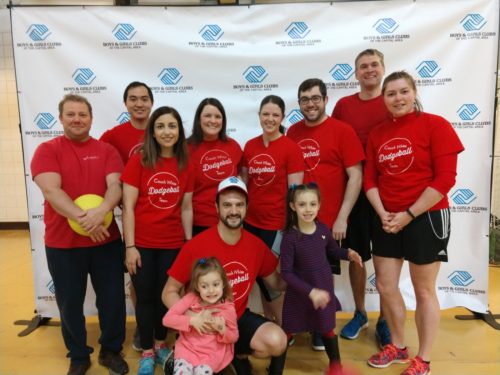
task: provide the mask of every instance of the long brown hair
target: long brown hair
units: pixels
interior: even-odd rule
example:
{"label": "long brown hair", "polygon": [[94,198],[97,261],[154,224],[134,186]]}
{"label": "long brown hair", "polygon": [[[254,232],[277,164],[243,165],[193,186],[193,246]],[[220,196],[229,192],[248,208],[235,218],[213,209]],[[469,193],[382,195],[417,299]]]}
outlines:
{"label": "long brown hair", "polygon": [[201,101],[196,110],[193,124],[192,133],[187,142],[190,144],[198,145],[203,142],[203,132],[201,126],[201,114],[206,105],[212,105],[218,109],[222,116],[222,126],[217,138],[225,142],[228,140],[226,132],[227,122],[225,110],[222,104],[218,99],[214,98],[206,98]]}
{"label": "long brown hair", "polygon": [[157,109],[152,113],[147,125],[144,137],[144,143],[141,149],[142,153],[142,164],[148,168],[154,169],[161,156],[161,148],[154,136],[154,126],[157,119],[163,115],[170,114],[175,118],[178,123],[179,135],[178,141],[174,146],[174,154],[177,160],[179,171],[187,166],[188,155],[184,130],[182,120],[177,110],[171,107],[163,106]]}
{"label": "long brown hair", "polygon": [[208,257],[206,258],[201,258],[194,262],[192,268],[190,281],[188,291],[192,292],[200,296],[198,288],[198,281],[200,277],[214,271],[220,275],[223,285],[223,290],[222,301],[233,301],[233,294],[231,286],[228,281],[227,276],[222,266],[216,257]]}

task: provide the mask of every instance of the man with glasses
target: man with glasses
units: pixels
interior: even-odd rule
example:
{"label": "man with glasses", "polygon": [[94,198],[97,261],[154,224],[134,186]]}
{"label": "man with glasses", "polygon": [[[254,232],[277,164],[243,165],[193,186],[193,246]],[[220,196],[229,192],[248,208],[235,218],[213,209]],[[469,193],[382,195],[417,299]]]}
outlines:
{"label": "man with glasses", "polygon": [[[350,125],[328,116],[325,111],[328,100],[326,85],[321,79],[313,78],[303,81],[298,89],[298,102],[304,119],[290,127],[287,136],[298,143],[302,150],[306,166],[303,183],[316,182],[319,186],[321,197],[321,208],[318,216],[320,221],[332,228],[332,233],[335,239],[339,242],[346,237],[348,218],[361,190],[362,182],[362,162],[365,158],[361,142],[353,129]],[[313,350],[324,350],[323,341],[318,333],[313,333]],[[332,264],[332,271],[340,274],[340,264]]]}
{"label": "man with glasses", "polygon": [[[388,114],[381,92],[381,84],[385,72],[384,55],[376,49],[366,49],[358,54],[355,60],[355,76],[360,85],[360,91],[354,94],[343,97],[337,102],[331,116],[345,122],[353,127],[364,147],[366,147],[368,136],[371,130],[387,118]],[[359,197],[350,214],[346,240],[343,246],[355,249],[361,256],[364,262],[371,260],[371,238],[372,222],[375,212],[362,190]],[[347,339],[356,339],[360,331],[368,327],[368,320],[365,305],[365,288],[367,276],[365,267],[353,267],[349,266],[349,277],[355,304],[355,312],[353,317],[340,332],[340,336]],[[391,342],[390,330],[386,321],[383,317],[383,308],[381,305],[379,318],[376,325],[375,336],[380,346],[383,347]]]}

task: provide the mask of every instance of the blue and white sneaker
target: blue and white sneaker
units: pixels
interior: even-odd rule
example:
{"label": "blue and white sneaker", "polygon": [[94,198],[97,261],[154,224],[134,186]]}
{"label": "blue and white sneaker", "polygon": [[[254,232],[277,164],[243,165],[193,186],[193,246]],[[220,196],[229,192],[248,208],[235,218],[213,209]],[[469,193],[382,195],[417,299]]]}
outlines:
{"label": "blue and white sneaker", "polygon": [[155,354],[155,362],[161,366],[164,369],[165,365],[169,359],[173,356],[173,351],[166,347],[167,346],[162,345],[160,348],[156,348],[156,346],[154,350]]}
{"label": "blue and white sneaker", "polygon": [[155,359],[154,355],[149,355],[145,356],[143,355],[139,363],[139,367],[138,370],[137,375],[154,375],[155,365]]}
{"label": "blue and white sneaker", "polygon": [[389,327],[386,320],[383,318],[379,318],[376,325],[375,336],[380,348],[382,349],[387,345],[391,343],[391,335]]}
{"label": "blue and white sneaker", "polygon": [[344,326],[340,333],[341,337],[352,340],[357,338],[361,330],[366,329],[369,325],[368,321],[367,316],[358,311],[355,311],[354,317]]}

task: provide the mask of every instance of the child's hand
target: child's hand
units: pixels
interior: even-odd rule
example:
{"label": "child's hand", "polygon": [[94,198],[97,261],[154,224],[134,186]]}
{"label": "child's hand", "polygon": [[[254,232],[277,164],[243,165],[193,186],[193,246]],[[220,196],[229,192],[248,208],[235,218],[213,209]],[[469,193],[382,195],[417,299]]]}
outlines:
{"label": "child's hand", "polygon": [[331,297],[330,298],[330,293],[326,291],[321,289],[313,288],[310,293],[309,296],[312,302],[315,309],[324,309],[330,301]]}
{"label": "child's hand", "polygon": [[215,316],[217,317],[213,317],[212,328],[220,334],[222,335],[225,333],[226,327],[225,321],[224,317],[220,316]]}
{"label": "child's hand", "polygon": [[359,254],[355,251],[349,248],[348,251],[348,257],[349,261],[355,262],[357,264],[362,268],[363,268],[363,263],[362,259]]}
{"label": "child's hand", "polygon": [[199,312],[201,313],[196,313],[192,315],[190,320],[190,324],[198,333],[203,334],[215,331],[214,330],[213,327],[214,318],[211,314],[207,314],[207,310]]}

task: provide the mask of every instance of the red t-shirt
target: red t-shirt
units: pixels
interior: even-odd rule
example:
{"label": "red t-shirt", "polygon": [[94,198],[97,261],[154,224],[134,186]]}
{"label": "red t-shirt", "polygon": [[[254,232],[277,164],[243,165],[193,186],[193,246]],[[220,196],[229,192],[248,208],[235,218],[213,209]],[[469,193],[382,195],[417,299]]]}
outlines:
{"label": "red t-shirt", "polygon": [[249,206],[245,221],[254,226],[270,230],[282,230],[285,224],[286,208],[286,200],[288,185],[287,176],[291,174],[304,171],[304,162],[301,151],[297,144],[285,135],[269,143],[268,148],[264,144],[262,136],[258,136],[248,141],[244,148],[242,165],[248,169],[248,181],[247,185],[249,196]]}
{"label": "red t-shirt", "polygon": [[376,97],[368,100],[361,100],[358,93],[343,97],[337,102],[331,116],[345,122],[352,126],[359,138],[364,148],[366,148],[366,145],[370,131],[379,124],[388,119],[388,111],[383,99],[382,94]]}
{"label": "red t-shirt", "polygon": [[126,164],[132,154],[139,151],[143,143],[144,134],[145,130],[138,129],[133,126],[130,121],[116,126],[109,130],[108,130],[101,135],[100,140],[113,145],[119,152],[124,164]]}
{"label": "red t-shirt", "polygon": [[125,168],[121,177],[121,181],[139,189],[139,193],[134,211],[135,217],[135,245],[146,248],[177,249],[181,247],[184,242],[185,236],[181,220],[181,207],[184,194],[193,191],[193,175],[189,166],[179,172],[176,158],[160,158],[155,169],[150,169],[143,166],[141,162],[141,154],[135,153],[130,159]]}
{"label": "red t-shirt", "polygon": [[[367,157],[364,176],[364,185],[365,191],[377,186],[385,210],[392,212],[402,212],[413,204],[427,187],[432,186],[437,177],[434,172],[435,164],[434,159],[444,155],[457,154],[465,149],[451,124],[440,116],[424,113],[417,114],[413,112],[400,118],[387,120],[380,126],[373,130],[370,134],[367,146]],[[439,191],[444,195],[443,199],[429,210],[436,210],[448,207],[447,191]],[[446,185],[452,186],[454,181]]]}
{"label": "red t-shirt", "polygon": [[217,224],[218,218],[215,207],[215,200],[218,183],[228,177],[237,175],[242,155],[241,146],[234,140],[229,137],[227,143],[218,139],[214,141],[204,141],[198,145],[188,144],[190,159],[193,167],[194,177],[193,206],[193,225],[208,227]]}
{"label": "red t-shirt", "polygon": [[336,219],[343,200],[347,181],[346,169],[355,165],[364,160],[363,148],[359,139],[351,126],[334,118],[329,117],[322,123],[313,127],[306,126],[304,120],[293,125],[288,131],[287,136],[296,142],[302,150],[306,168],[304,178],[304,183],[315,182],[319,185],[321,196],[321,208],[318,216],[320,221],[331,227]]}
{"label": "red t-shirt", "polygon": [[193,263],[203,257],[216,256],[223,267],[233,290],[234,302],[238,318],[240,318],[247,306],[249,294],[255,282],[256,276],[266,277],[272,274],[276,269],[278,261],[266,245],[260,239],[243,229],[240,240],[234,245],[229,245],[222,240],[218,232],[217,226],[214,226],[196,236],[184,245],[171,268],[167,271],[168,275],[185,285],[189,282]]}
{"label": "red t-shirt", "polygon": [[[61,187],[73,201],[83,194],[94,194],[104,197],[107,190],[106,176],[112,173],[120,173],[123,168],[123,163],[117,151],[110,145],[92,138],[84,142],[74,142],[63,135],[38,145],[31,162],[31,172],[33,180],[40,173],[53,172],[61,175]],[[93,247],[97,245],[108,243],[121,237],[114,218],[108,230],[111,236],[104,241],[97,244],[91,241],[89,237],[77,234],[70,227],[66,218],[55,211],[49,202],[45,201],[44,206],[45,240],[46,246],[57,248]]]}

